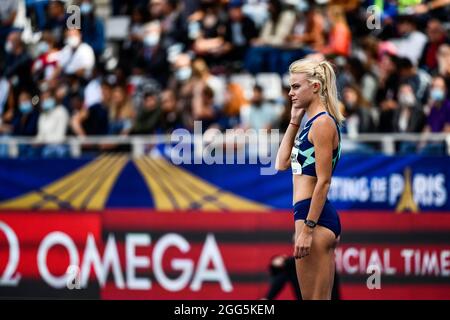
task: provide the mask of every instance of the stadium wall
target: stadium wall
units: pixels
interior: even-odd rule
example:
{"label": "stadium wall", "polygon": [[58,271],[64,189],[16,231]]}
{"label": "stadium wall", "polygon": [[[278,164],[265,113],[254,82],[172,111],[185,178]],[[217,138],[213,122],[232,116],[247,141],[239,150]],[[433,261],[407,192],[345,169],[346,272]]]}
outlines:
{"label": "stadium wall", "polygon": [[[269,264],[272,257],[281,254],[292,255],[292,216],[288,211],[256,212],[157,212],[145,210],[104,210],[96,212],[45,211],[41,212],[20,211],[0,213],[0,297],[118,299],[259,299],[265,295],[269,285]],[[341,212],[343,231],[341,243],[336,252],[336,264],[339,275],[339,291],[342,299],[450,299],[450,213],[436,213],[432,215],[396,214],[389,212],[347,212]],[[278,299],[293,299],[292,288],[286,287]],[[369,265],[377,268],[368,272]],[[374,279],[379,270],[379,279]]]}

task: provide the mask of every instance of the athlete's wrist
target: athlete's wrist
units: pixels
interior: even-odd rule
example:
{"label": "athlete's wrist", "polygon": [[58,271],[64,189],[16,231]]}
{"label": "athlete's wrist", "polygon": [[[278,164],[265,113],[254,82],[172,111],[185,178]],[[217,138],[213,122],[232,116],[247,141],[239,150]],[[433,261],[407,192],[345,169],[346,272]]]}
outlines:
{"label": "athlete's wrist", "polygon": [[306,229],[308,229],[312,232],[316,226],[317,224],[317,222],[313,220],[309,219],[308,219],[304,220],[304,221]]}

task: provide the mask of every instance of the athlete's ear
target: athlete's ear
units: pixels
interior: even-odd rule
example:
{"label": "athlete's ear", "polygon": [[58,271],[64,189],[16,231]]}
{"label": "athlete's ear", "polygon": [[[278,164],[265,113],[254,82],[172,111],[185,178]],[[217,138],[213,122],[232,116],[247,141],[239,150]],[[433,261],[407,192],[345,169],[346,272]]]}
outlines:
{"label": "athlete's ear", "polygon": [[313,85],[313,91],[314,93],[318,93],[320,89],[320,83],[316,82],[314,82]]}

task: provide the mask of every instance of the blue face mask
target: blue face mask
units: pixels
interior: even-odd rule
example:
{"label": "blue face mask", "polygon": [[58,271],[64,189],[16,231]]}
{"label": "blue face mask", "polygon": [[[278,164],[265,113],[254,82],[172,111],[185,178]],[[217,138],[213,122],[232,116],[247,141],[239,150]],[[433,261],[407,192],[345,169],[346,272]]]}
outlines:
{"label": "blue face mask", "polygon": [[444,91],[440,89],[436,88],[435,88],[431,90],[430,95],[432,100],[437,101],[439,102],[444,100],[445,96]]}
{"label": "blue face mask", "polygon": [[42,108],[44,111],[48,111],[53,109],[55,106],[55,100],[53,98],[49,98],[45,100],[44,100],[42,104]]}
{"label": "blue face mask", "polygon": [[32,110],[32,106],[31,102],[27,101],[29,102],[21,102],[19,105],[19,109],[21,113],[26,114],[30,113]]}
{"label": "blue face mask", "polygon": [[36,50],[40,56],[41,55],[47,53],[49,50],[49,46],[47,42],[41,41],[43,42],[39,42],[36,48]]}
{"label": "blue face mask", "polygon": [[90,3],[82,3],[80,7],[80,12],[83,14],[89,14],[91,13],[93,8],[92,9],[92,4]]}

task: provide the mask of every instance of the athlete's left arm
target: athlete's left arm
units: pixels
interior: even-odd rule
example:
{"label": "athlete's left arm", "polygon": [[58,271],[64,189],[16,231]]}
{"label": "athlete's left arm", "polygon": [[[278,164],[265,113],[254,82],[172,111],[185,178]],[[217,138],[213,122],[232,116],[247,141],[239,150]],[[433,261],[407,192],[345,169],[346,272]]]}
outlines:
{"label": "athlete's left arm", "polygon": [[324,116],[315,121],[311,129],[311,140],[314,145],[315,153],[315,163],[317,179],[316,185],[313,192],[310,208],[307,218],[316,222],[318,221],[327,197],[328,192],[331,184],[332,170],[333,145],[337,133],[335,124],[330,117]]}

